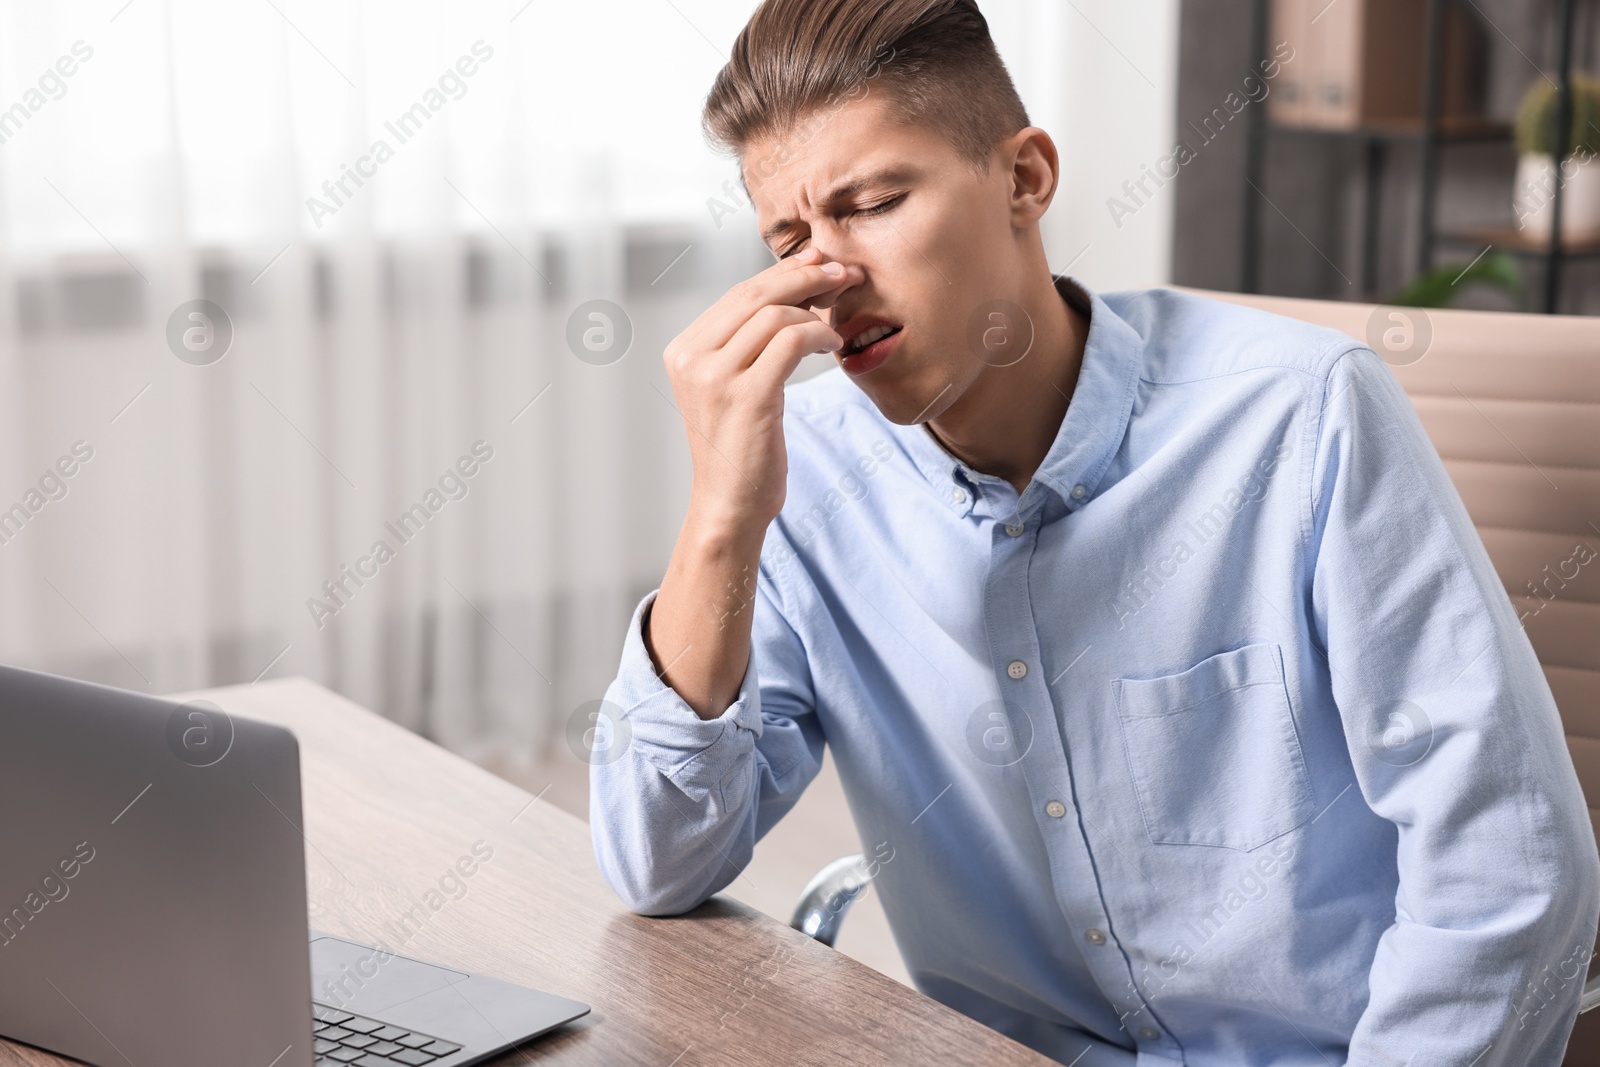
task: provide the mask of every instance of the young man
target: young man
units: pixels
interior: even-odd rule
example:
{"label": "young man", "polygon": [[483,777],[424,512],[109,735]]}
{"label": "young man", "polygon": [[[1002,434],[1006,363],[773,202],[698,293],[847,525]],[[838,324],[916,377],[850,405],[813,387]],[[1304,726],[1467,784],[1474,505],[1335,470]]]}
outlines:
{"label": "young man", "polygon": [[[664,358],[686,423],[695,474],[688,515],[659,591],[639,605],[609,697],[631,739],[619,758],[592,768],[592,831],[603,873],[629,906],[648,915],[684,912],[729,884],[832,751],[899,946],[921,990],[1060,1061],[1085,1067],[1375,1064],[1552,1065],[1561,1061],[1600,913],[1600,871],[1592,831],[1548,687],[1479,539],[1405,396],[1375,353],[1341,334],[1167,290],[1096,295],[1049,272],[1038,226],[1059,180],[1056,148],[1028,119],[971,0],[767,0],[742,34],[705,107],[711,135],[738,153],[766,243],[782,261],[730,291],[671,344]],[[833,350],[842,367],[785,391],[802,357]]]}

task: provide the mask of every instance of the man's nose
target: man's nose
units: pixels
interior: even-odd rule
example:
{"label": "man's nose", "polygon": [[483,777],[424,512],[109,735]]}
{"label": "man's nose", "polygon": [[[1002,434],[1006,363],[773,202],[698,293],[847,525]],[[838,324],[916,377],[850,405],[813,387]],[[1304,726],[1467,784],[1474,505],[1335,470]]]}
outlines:
{"label": "man's nose", "polygon": [[831,310],[845,294],[866,282],[866,269],[864,265],[854,261],[845,253],[833,253],[826,247],[822,247],[823,258],[821,262],[839,262],[845,267],[845,273],[835,287],[810,299],[810,307],[826,320],[828,316],[825,312]]}

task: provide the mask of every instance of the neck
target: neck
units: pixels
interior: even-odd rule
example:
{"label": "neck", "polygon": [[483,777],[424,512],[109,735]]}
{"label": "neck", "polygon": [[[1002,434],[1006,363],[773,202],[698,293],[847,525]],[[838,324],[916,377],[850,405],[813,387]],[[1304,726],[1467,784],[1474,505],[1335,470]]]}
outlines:
{"label": "neck", "polygon": [[1053,277],[1045,270],[1023,298],[1016,301],[1029,315],[1034,325],[1034,343],[1024,358],[1006,367],[983,365],[978,376],[956,402],[927,424],[943,447],[976,471],[1006,479],[1021,495],[1055,441],[1077,381],[1089,325],[1087,318],[1069,305],[1056,290]]}

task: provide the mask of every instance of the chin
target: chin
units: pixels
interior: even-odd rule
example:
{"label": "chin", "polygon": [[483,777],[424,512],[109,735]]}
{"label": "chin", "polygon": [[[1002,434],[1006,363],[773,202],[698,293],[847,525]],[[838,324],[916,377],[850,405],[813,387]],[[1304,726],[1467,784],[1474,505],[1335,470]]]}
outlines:
{"label": "chin", "polygon": [[926,422],[938,416],[953,404],[962,391],[962,383],[940,381],[870,376],[855,382],[887,420],[895,425],[908,426]]}

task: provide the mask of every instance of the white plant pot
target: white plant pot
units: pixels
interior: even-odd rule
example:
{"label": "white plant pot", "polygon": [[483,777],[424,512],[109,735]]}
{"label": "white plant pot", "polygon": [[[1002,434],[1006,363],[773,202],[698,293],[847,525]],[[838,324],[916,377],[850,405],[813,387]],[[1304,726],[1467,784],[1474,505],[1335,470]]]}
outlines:
{"label": "white plant pot", "polygon": [[[1600,237],[1600,159],[1590,153],[1572,155],[1562,164],[1561,171],[1564,178],[1562,194],[1562,241],[1571,242]],[[1556,173],[1552,157],[1544,154],[1525,154],[1520,157],[1512,201],[1518,229],[1532,242],[1547,245],[1551,227]]]}

